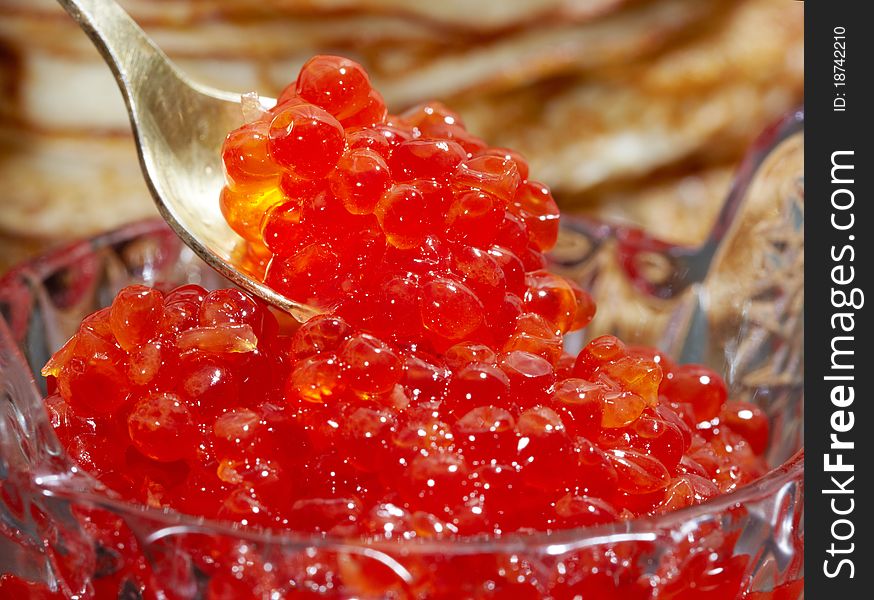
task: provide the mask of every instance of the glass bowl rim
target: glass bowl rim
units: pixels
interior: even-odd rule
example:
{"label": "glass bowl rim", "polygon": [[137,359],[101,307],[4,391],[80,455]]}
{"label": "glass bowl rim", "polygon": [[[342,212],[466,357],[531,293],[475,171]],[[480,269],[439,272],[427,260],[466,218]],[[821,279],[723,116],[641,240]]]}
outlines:
{"label": "glass bowl rim", "polygon": [[[568,551],[606,543],[629,542],[658,542],[660,531],[682,530],[683,523],[710,518],[719,518],[721,514],[778,493],[786,484],[803,479],[804,451],[803,446],[782,464],[772,468],[757,480],[700,504],[654,516],[646,516],[604,524],[549,531],[516,532],[498,536],[489,534],[450,537],[434,540],[415,538],[411,540],[388,540],[301,533],[277,528],[251,528],[216,519],[208,519],[170,509],[160,509],[124,500],[102,492],[100,483],[82,470],[76,474],[77,480],[91,482],[92,490],[67,485],[68,477],[43,477],[27,473],[31,491],[38,495],[66,500],[72,503],[85,502],[121,515],[148,519],[162,525],[163,535],[150,535],[151,542],[165,535],[188,533],[230,537],[251,542],[306,548],[335,549],[411,553],[469,554],[502,552],[511,553],[542,546],[547,554],[559,555]],[[54,271],[76,261],[84,253],[137,237],[173,234],[165,222],[158,217],[130,223],[95,236],[61,245],[41,255],[15,265],[0,277],[0,294],[18,278],[29,280],[44,278]],[[0,344],[9,344],[14,368],[23,368],[35,399],[43,400],[26,361],[15,341],[5,315],[0,314]]]}

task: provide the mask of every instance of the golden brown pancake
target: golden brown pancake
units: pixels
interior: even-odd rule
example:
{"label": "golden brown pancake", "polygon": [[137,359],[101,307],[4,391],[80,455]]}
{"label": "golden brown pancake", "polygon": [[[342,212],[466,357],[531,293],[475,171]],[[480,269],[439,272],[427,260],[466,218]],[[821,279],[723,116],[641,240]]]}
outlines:
{"label": "golden brown pancake", "polygon": [[456,105],[471,129],[495,144],[516,148],[530,158],[532,172],[554,187],[567,204],[587,190],[614,181],[634,179],[670,165],[689,161],[737,159],[753,138],[771,122],[800,102],[803,89],[803,6],[778,0],[745,0],[693,38],[651,58],[602,72],[592,72],[490,96],[488,101],[475,97]]}
{"label": "golden brown pancake", "polygon": [[[249,0],[120,0],[120,4],[140,22],[146,25],[197,25],[210,21],[230,21],[235,23],[267,19],[305,19],[313,17],[374,14],[399,17],[411,21],[422,21],[448,30],[486,32],[524,26],[535,22],[542,23],[561,21],[581,22],[611,12],[624,5],[642,1],[635,0],[475,0],[475,14],[471,15],[472,5],[468,0],[443,0],[439,2],[412,2],[408,0],[271,0],[267,2],[253,2]],[[6,11],[49,16],[57,14],[50,0],[4,0]]]}

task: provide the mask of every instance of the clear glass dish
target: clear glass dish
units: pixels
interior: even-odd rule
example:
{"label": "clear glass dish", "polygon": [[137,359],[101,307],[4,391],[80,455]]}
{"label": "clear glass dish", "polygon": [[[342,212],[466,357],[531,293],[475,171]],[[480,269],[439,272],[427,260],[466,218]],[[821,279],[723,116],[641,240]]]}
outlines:
{"label": "clear glass dish", "polygon": [[[90,312],[108,304],[117,290],[130,283],[176,285],[192,281],[211,289],[227,285],[174,237],[161,221],[138,223],[61,249],[10,271],[0,282],[0,573],[43,584],[61,597],[134,598],[275,598],[298,597],[353,598],[527,598],[751,600],[796,600],[803,596],[803,546],[802,349],[800,271],[803,261],[803,181],[798,147],[803,141],[797,114],[790,129],[773,130],[755,147],[734,188],[744,195],[743,206],[705,273],[668,300],[627,278],[628,239],[620,228],[569,219],[567,227],[587,234],[564,246],[553,264],[591,288],[609,316],[591,325],[585,336],[612,330],[638,342],[665,344],[681,360],[703,362],[725,374],[734,397],[759,403],[773,420],[769,458],[774,470],[755,483],[701,505],[657,517],[559,532],[434,541],[366,541],[246,529],[119,501],[65,457],[42,405],[44,384],[38,370]],[[141,595],[133,581],[134,574],[148,583],[147,593]],[[654,247],[651,240],[635,249],[641,257]],[[230,564],[231,578],[215,575]],[[113,548],[122,543],[129,550],[124,555]],[[688,279],[688,272],[668,275]]]}

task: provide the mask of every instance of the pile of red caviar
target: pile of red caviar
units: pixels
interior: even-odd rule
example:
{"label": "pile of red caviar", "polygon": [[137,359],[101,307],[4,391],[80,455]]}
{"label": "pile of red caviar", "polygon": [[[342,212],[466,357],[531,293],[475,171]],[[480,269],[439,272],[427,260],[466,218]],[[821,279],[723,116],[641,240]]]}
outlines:
{"label": "pile of red caviar", "polygon": [[241,291],[229,289],[211,291],[190,284],[166,293],[137,285],[121,290],[111,306],[85,318],[78,332],[44,367],[54,393],[45,400],[56,432],[72,457],[119,494],[147,504],[254,525],[369,537],[408,538],[568,528],[662,512],[696,504],[762,475],[769,422],[755,405],[729,401],[723,379],[704,366],[677,365],[653,350],[626,346],[612,335],[592,340],[575,359],[563,354],[554,361],[524,349],[461,342],[438,354],[383,340],[332,313],[312,318],[292,333],[281,331],[271,311]]}
{"label": "pile of red caviar", "polygon": [[546,186],[529,179],[524,159],[512,151],[491,148],[465,130],[458,116],[434,103],[391,117],[359,64],[324,55],[310,60],[273,109],[229,135],[223,153],[229,182],[220,199],[229,224],[247,240],[249,257],[264,268],[265,281],[292,299],[320,306],[326,312],[298,326],[280,325],[269,308],[234,288],[208,291],[193,284],[165,291],[139,286],[124,288],[110,306],[84,319],[77,334],[45,365],[51,395],[45,400],[55,431],[71,457],[120,496],[145,504],[249,525],[375,540],[412,540],[565,529],[661,513],[700,503],[763,475],[769,422],[757,406],[729,399],[722,377],[704,366],[678,365],[654,349],[628,346],[613,336],[596,337],[576,357],[563,352],[563,334],[588,324],[596,310],[589,296],[572,282],[544,270],[543,253],[555,244],[559,212]]}

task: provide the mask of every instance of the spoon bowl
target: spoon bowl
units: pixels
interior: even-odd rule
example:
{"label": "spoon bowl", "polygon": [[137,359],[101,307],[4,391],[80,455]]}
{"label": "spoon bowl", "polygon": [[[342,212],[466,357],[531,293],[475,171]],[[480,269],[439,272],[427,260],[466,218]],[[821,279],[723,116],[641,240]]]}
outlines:
{"label": "spoon bowl", "polygon": [[[227,133],[244,123],[241,95],[204,86],[192,81],[176,67],[124,10],[114,0],[57,0],[76,21],[101,53],[114,75],[126,103],[144,176],[160,213],[179,237],[205,262],[234,283],[302,321],[320,312],[315,308],[289,300],[234,263],[234,253],[242,239],[228,225],[221,213],[218,198],[224,182],[221,148]],[[270,99],[261,99],[265,108],[275,103]]]}

